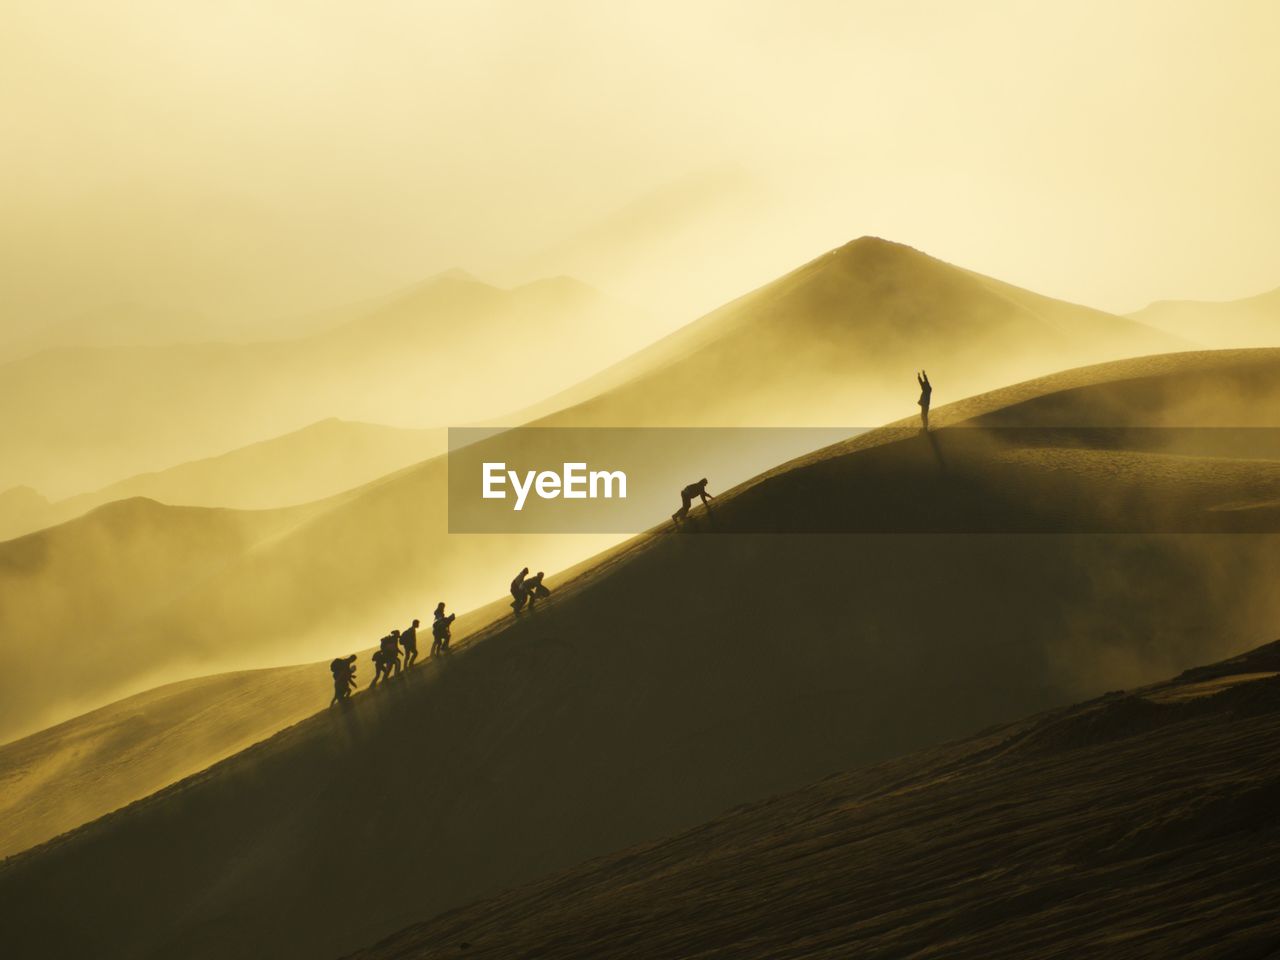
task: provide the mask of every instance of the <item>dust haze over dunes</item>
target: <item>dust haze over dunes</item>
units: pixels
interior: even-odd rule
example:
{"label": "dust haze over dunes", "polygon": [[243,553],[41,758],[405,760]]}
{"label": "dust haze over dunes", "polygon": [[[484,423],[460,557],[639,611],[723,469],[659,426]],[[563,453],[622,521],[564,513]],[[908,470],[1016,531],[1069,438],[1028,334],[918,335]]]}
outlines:
{"label": "dust haze over dunes", "polygon": [[1275,346],[1280,343],[1280,288],[1248,298],[1221,302],[1199,301],[1158,301],[1129,315],[1132,319],[1169,332],[1201,345],[1215,348]]}
{"label": "dust haze over dunes", "polygon": [[823,254],[781,278],[739,298],[552,400],[552,404],[575,405],[548,421],[558,425],[869,426],[900,415],[913,404],[913,373],[937,356],[946,365],[935,375],[949,399],[1082,364],[1180,349],[1186,342],[1126,318],[1048,298],[943,262],[910,247],[875,237],[863,237]]}
{"label": "dust haze over dunes", "polygon": [[138,625],[203,579],[242,559],[255,546],[280,535],[305,519],[311,508],[251,512],[212,508],[174,507],[138,497],[105,505],[76,520],[0,544],[0,640],[6,660],[15,668],[0,676],[0,739],[62,719],[70,706],[82,704],[132,681],[136,686],[163,676],[168,663],[196,657],[189,639],[176,635],[154,637],[152,646],[137,641]]}
{"label": "dust haze over dunes", "polygon": [[337,325],[299,339],[257,343],[212,343],[51,349],[0,367],[0,438],[7,455],[0,465],[0,486],[30,485],[52,500],[86,492],[141,472],[161,470],[296,430],[332,416],[403,427],[442,427],[496,414],[571,384],[582,373],[616,359],[644,343],[642,326],[631,324],[635,339],[626,339],[628,311],[590,288],[568,278],[552,278],[505,290],[450,272],[368,305]]}
{"label": "dust haze over dunes", "polygon": [[219,507],[250,510],[285,507],[322,499],[361,485],[443,451],[447,440],[445,430],[414,430],[343,421],[333,417],[280,437],[265,440],[213,457],[122,480],[101,489],[51,503],[30,488],[13,488],[0,496],[0,541],[80,516],[92,508],[116,500],[143,497],[171,505]]}
{"label": "dust haze over dunes", "polygon": [[[535,426],[864,426],[894,418],[914,407],[913,373],[925,353],[945,359],[944,372],[934,371],[940,401],[1075,363],[1167,349],[1178,342],[1126,319],[1045,298],[944,263],[903,245],[865,237],[825,254],[511,421],[535,417]],[[143,688],[128,683],[130,669],[152,678],[164,663],[186,671],[163,679],[322,658],[328,650],[354,647],[444,599],[464,610],[490,600],[522,565],[552,571],[585,558],[620,538],[553,535],[450,536],[446,511],[447,463],[438,457],[309,508],[304,522],[206,571],[197,579],[155,574],[168,587],[143,589],[105,565],[94,583],[80,584],[28,560],[20,575],[0,574],[0,589],[13,598],[9,609],[0,608],[0,625],[21,623],[27,639],[37,645],[76,630],[76,620],[43,606],[36,616],[22,594],[68,596],[67,610],[86,610],[80,594],[113,590],[112,612],[93,621],[101,637],[118,637],[120,666],[80,685],[79,711]],[[762,454],[708,449],[688,479],[707,474],[720,489],[813,448],[803,431],[792,435],[790,448],[783,444]],[[39,716],[65,720],[72,710],[55,683],[26,695]],[[414,323],[416,315],[384,306],[375,325]],[[666,516],[676,504],[653,503],[654,520]],[[469,282],[442,277],[479,296]],[[420,363],[409,349],[405,362]]]}
{"label": "dust haze over dunes", "polygon": [[170,783],[193,774],[314,713],[325,688],[322,665],[307,665],[205,677],[161,686],[0,747],[0,858],[24,849],[145,796]]}
{"label": "dust haze over dunes", "polygon": [[[1163,409],[1181,427],[1260,424],[1278,408],[1280,350],[1176,355],[1112,363],[1011,387],[938,410],[940,466],[926,437],[897,423],[780,468],[727,494],[684,535],[644,535],[587,564],[529,619],[484,629],[460,652],[342,710],[320,714],[176,786],[52,843],[18,856],[0,868],[0,907],[12,946],[113,956],[332,955],[370,943],[416,920],[621,847],[675,833],[731,807],[1103,690],[1139,685],[1256,644],[1273,630],[1280,604],[1269,586],[1280,572],[1273,521],[1230,535],[1107,532],[1108,512],[1089,513],[1090,534],[1074,533],[1080,516],[1122,489],[1177,528],[1202,516],[1206,504],[1245,500],[1275,472],[1272,461],[1166,454],[1165,468],[1196,482],[1129,487],[1124,472],[1107,468],[1151,451],[1075,440],[1048,461],[1039,442],[1021,460],[1009,426],[1143,426]],[[834,528],[866,508],[867,473],[880,476],[886,462],[893,468],[877,488],[885,512],[965,502],[966,492],[1056,474],[1040,500],[1000,502],[1007,511],[1035,510],[1040,534],[749,534],[804,503],[821,505]],[[950,456],[952,449],[988,433],[1004,447],[1002,457]],[[48,924],[46,904],[79,903],[76,926]],[[110,881],[126,868],[139,880],[125,887]],[[140,911],[167,921],[138,925]]]}

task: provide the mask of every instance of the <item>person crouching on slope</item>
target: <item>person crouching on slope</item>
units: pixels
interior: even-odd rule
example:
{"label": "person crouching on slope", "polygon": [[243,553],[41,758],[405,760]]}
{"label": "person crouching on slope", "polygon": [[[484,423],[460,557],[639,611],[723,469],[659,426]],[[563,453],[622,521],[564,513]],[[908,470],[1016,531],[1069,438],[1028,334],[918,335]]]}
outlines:
{"label": "person crouching on slope", "polygon": [[534,608],[536,601],[550,596],[550,590],[543,583],[544,573],[540,571],[534,577],[527,579],[524,583],[524,590],[530,611]]}
{"label": "person crouching on slope", "polygon": [[705,477],[697,482],[687,485],[681,492],[682,507],[672,515],[673,522],[679,523],[687,518],[694,498],[701,498],[702,503],[706,504],[711,499],[715,499],[705,490],[708,481]]}

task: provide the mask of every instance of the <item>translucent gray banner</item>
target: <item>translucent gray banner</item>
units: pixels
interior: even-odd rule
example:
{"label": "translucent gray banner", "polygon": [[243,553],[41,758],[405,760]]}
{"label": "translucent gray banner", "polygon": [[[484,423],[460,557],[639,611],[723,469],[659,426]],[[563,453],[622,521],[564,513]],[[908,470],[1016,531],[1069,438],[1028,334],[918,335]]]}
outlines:
{"label": "translucent gray banner", "polygon": [[[1280,533],[1280,430],[1269,428],[1140,428],[964,426],[924,433],[908,428],[866,449],[830,449],[815,458],[804,456],[856,437],[867,428],[585,428],[451,429],[449,440],[449,528],[453,533],[635,533],[673,522],[699,532],[759,533],[1058,533]],[[761,478],[722,502],[716,496],[753,478]]]}

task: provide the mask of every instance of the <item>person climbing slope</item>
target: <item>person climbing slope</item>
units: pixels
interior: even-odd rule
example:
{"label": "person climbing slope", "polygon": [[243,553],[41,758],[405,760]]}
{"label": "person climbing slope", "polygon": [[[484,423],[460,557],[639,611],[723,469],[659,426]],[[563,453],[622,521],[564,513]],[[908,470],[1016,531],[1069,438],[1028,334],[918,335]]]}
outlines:
{"label": "person climbing slope", "polygon": [[404,669],[407,670],[415,663],[418,656],[417,637],[417,629],[421,623],[418,619],[414,619],[410,627],[400,634],[399,640],[405,654]]}
{"label": "person climbing slope", "polygon": [[433,641],[431,653],[433,657],[443,652],[448,652],[451,635],[450,627],[457,614],[445,615],[445,604],[442,600],[435,609],[432,629],[433,635]]}
{"label": "person climbing slope", "polygon": [[399,641],[400,631],[392,629],[391,633],[381,638],[379,652],[375,654],[374,661],[377,671],[373,682],[371,686],[375,685],[380,676],[385,680],[394,674],[399,675],[401,667],[399,652]]}
{"label": "person climbing slope", "polygon": [[682,507],[672,515],[673,522],[679,523],[687,518],[694,498],[701,498],[702,503],[706,504],[713,496],[706,491],[707,478],[703,478],[697,482],[687,485],[681,492]]}
{"label": "person climbing slope", "polygon": [[546,598],[550,596],[550,590],[543,583],[544,573],[540,571],[535,576],[524,581],[524,589],[529,609],[533,609],[537,600]]}
{"label": "person climbing slope", "polygon": [[529,568],[525,566],[511,583],[510,590],[513,600],[511,606],[518,615],[526,602],[525,579],[529,572]]}
{"label": "person climbing slope", "polygon": [[917,373],[917,379],[921,392],[918,401],[921,410],[922,430],[927,433],[929,429],[928,419],[932,388],[926,372],[922,370]]}
{"label": "person climbing slope", "polygon": [[355,675],[356,667],[356,655],[352,654],[347,657],[334,659],[331,663],[331,670],[334,681],[334,696],[330,705],[348,700],[356,685]]}

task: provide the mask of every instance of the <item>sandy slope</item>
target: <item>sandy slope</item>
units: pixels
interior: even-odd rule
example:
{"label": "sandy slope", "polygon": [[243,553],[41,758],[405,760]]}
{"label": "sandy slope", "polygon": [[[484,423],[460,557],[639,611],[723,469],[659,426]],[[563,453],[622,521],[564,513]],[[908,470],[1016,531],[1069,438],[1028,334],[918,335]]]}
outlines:
{"label": "sandy slope", "polygon": [[1126,318],[1045,297],[937,260],[913,248],[874,237],[864,237],[830,251],[773,282],[743,296],[521,416],[518,422],[568,407],[553,422],[586,425],[877,425],[911,410],[915,370],[930,369],[938,391],[935,401],[951,400],[1078,365],[1184,348],[1186,342]]}
{"label": "sandy slope", "polygon": [[[203,676],[152,688],[0,746],[0,858],[30,848],[167,787],[322,710],[333,689],[326,662]],[[460,615],[454,625],[454,643],[465,646],[468,635],[511,613],[506,602],[500,601]],[[361,649],[358,677],[363,690],[371,679],[370,649]]]}
{"label": "sandy slope", "polygon": [[123,685],[162,675],[164,667],[191,655],[178,636],[160,637],[153,646],[140,644],[129,628],[144,612],[164,606],[261,544],[303,522],[313,507],[254,512],[164,505],[138,498],[110,503],[68,523],[0,543],[0,646],[7,668],[0,676],[0,742],[103,702]]}
{"label": "sandy slope", "polygon": [[[408,681],[306,721],[188,780],[0,868],[0,916],[15,947],[110,956],[334,955],[374,941],[410,922],[638,841],[669,835],[733,806],[1079,697],[1145,682],[1255,642],[1273,629],[1280,607],[1272,586],[1280,569],[1275,535],[1102,532],[1126,516],[1092,508],[1122,489],[1176,530],[1197,526],[1208,502],[1238,500],[1255,481],[1247,469],[1205,470],[1204,456],[1169,457],[1201,477],[1194,485],[1128,486],[1108,468],[1069,472],[1034,501],[999,500],[1009,515],[1032,508],[1041,534],[750,534],[737,529],[768,529],[798,501],[824,505],[824,520],[838,528],[867,515],[856,484],[875,457],[882,516],[936,502],[953,516],[972,489],[1002,490],[1050,471],[1003,458],[961,457],[939,470],[927,441],[893,426],[765,477],[718,504],[715,537],[705,516],[690,535],[641,537],[570,577],[534,619],[484,632],[443,667],[428,665]],[[1280,352],[1161,357],[1077,371],[976,399],[953,415],[1024,421],[1034,408],[1074,426],[1104,423],[1145,396],[1134,415],[1146,415],[1160,397],[1179,398],[1183,423],[1231,423],[1234,410],[1276,409]],[[949,443],[994,434],[1005,449],[1018,449],[1002,432],[954,423],[936,437],[946,460]],[[75,927],[48,924],[52,904],[78,903]],[[1113,439],[1081,456],[1135,455]],[[1074,533],[1083,514],[1094,533]]]}
{"label": "sandy slope", "polygon": [[315,501],[346,491],[445,451],[445,430],[414,430],[328,419],[285,435],[257,442],[222,454],[119,481],[96,491],[49,503],[24,487],[0,495],[0,541],[80,516],[92,508],[117,500],[144,497],[168,504],[243,509],[271,509]]}
{"label": "sandy slope", "polygon": [[0,857],[42,842],[195,773],[314,713],[327,691],[323,666],[313,664],[208,677],[164,685],[0,747]]}
{"label": "sandy slope", "polygon": [[686,958],[711,956],[838,958],[853,956],[978,958],[1179,957],[1210,958],[1266,957],[1280,947],[1280,922],[1271,893],[1280,858],[1280,832],[1273,815],[1280,798],[1280,779],[1271,760],[1280,743],[1280,643],[1154,687],[1107,697],[990,730],[970,739],[827,780],[726,815],[668,840],[595,860],[553,878],[441,916],[352,956],[365,960],[411,960],[460,955],[479,959],[605,957]]}
{"label": "sandy slope", "polygon": [[1280,288],[1248,298],[1223,302],[1199,301],[1158,301],[1130,315],[1131,319],[1174,334],[1197,344],[1212,347],[1260,347],[1280,345]]}
{"label": "sandy slope", "polygon": [[[773,424],[793,426],[880,422],[914,408],[914,370],[925,350],[946,364],[934,372],[937,402],[1006,382],[1011,370],[1047,370],[1078,359],[1154,349],[1168,340],[1127,320],[1037,296],[946,264],[899,244],[866,237],[833,251],[714,313],[580,388],[595,398],[537,421],[539,426]],[[128,656],[173,660],[171,646],[179,643],[188,676],[319,658],[329,650],[359,645],[403,619],[424,615],[440,598],[465,609],[490,599],[522,565],[551,571],[591,555],[620,537],[513,536],[463,537],[449,535],[445,503],[446,463],[435,459],[375,482],[333,503],[296,531],[256,547],[211,575],[167,595],[121,591],[121,617],[100,622],[101,630],[128,639]],[[673,490],[702,473],[714,478],[718,490],[819,444],[809,434],[778,432],[792,444],[751,458],[708,447],[693,464],[670,452]],[[348,322],[335,336],[351,339],[354,352],[362,338],[403,344],[419,309],[384,304],[372,320]],[[37,645],[61,633],[19,608],[9,616],[24,618]],[[560,303],[559,287],[533,287],[523,295]],[[651,509],[655,519],[673,510],[664,495]],[[497,295],[460,282],[467,297]],[[78,604],[75,584],[60,584]],[[436,283],[421,296],[440,296]]]}

